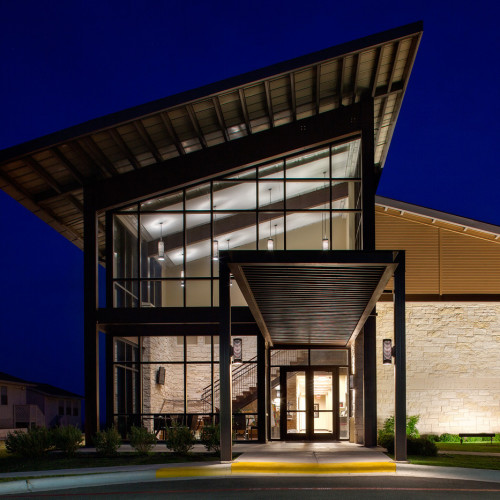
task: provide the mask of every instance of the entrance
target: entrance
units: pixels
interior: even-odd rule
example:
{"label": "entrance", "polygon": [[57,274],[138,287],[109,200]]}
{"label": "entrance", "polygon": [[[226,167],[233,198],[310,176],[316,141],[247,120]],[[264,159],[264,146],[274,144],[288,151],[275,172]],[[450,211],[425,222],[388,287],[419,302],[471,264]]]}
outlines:
{"label": "entrance", "polygon": [[319,440],[323,441],[338,440],[344,433],[340,431],[341,423],[340,415],[345,407],[344,397],[339,402],[339,368],[330,366],[305,366],[301,367],[291,366],[281,368],[280,378],[281,398],[280,406],[282,410],[280,416],[280,439],[285,440]]}

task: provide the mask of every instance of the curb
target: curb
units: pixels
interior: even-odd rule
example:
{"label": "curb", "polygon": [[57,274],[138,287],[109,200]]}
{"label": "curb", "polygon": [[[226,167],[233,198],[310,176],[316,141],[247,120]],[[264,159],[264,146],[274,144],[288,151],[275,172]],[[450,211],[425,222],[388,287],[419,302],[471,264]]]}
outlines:
{"label": "curb", "polygon": [[285,474],[330,474],[375,473],[392,473],[396,472],[396,464],[392,462],[355,462],[333,463],[296,463],[290,462],[286,463],[280,462],[237,462],[232,464],[231,471],[237,474],[245,473],[249,474],[256,473]]}

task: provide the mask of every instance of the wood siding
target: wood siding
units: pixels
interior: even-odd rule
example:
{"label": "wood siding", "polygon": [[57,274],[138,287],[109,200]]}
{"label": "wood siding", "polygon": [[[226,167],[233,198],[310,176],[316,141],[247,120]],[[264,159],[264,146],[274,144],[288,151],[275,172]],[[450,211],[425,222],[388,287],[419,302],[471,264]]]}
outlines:
{"label": "wood siding", "polygon": [[[433,220],[427,217],[391,209],[387,210],[377,206],[376,211],[376,248],[380,250],[397,250],[402,249],[406,251],[406,294],[426,294],[430,295],[463,294],[500,294],[500,239],[495,239],[494,235],[454,224]],[[387,287],[392,290],[392,280]]]}

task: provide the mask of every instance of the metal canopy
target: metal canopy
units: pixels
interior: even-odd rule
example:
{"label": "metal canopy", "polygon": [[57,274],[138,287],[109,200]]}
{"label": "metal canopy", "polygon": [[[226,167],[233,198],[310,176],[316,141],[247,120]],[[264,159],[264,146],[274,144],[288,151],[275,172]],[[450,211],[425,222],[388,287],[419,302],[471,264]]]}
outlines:
{"label": "metal canopy", "polygon": [[[155,165],[159,168],[168,168],[166,161],[221,144],[228,144],[235,140],[356,103],[368,96],[374,98],[374,162],[383,167],[422,33],[422,22],[417,22],[300,57],[203,87],[122,111],[0,151],[0,188],[6,192],[79,247],[83,248],[83,185],[119,176],[124,173]],[[101,216],[99,230],[99,246],[103,257],[105,220]]]}
{"label": "metal canopy", "polygon": [[319,251],[237,251],[221,252],[221,263],[226,262],[234,276],[264,337],[272,345],[289,344],[308,345],[349,346],[357,336],[374,307],[397,266],[396,260],[397,252],[387,251]]}

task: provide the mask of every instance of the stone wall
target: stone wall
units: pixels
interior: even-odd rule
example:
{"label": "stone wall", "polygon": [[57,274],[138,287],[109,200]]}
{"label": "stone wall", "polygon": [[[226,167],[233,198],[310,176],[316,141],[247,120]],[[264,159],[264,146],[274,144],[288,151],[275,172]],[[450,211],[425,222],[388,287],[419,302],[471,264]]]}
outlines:
{"label": "stone wall", "polygon": [[[418,427],[421,433],[500,432],[500,303],[484,303],[414,302],[406,304],[407,361],[407,415],[421,415]],[[393,338],[393,304],[388,302],[377,303],[377,346],[378,428],[382,426],[384,420],[394,414],[394,365],[382,365],[382,338]]]}

